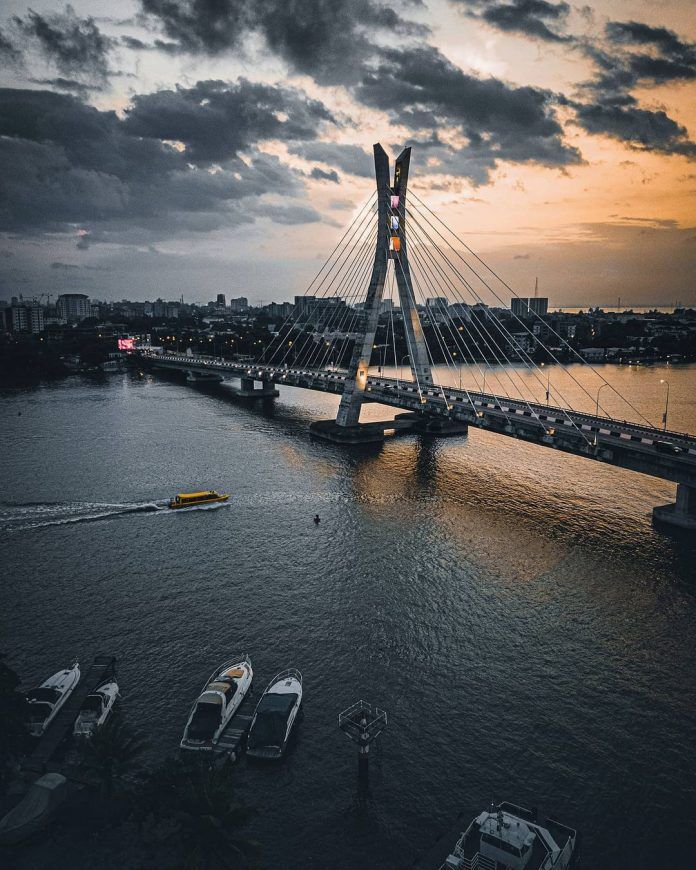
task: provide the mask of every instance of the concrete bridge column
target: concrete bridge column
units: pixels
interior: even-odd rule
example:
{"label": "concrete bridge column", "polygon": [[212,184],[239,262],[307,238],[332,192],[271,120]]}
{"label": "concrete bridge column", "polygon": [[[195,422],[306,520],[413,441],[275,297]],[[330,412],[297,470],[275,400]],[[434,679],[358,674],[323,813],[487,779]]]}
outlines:
{"label": "concrete bridge column", "polygon": [[659,524],[671,525],[682,529],[696,529],[696,487],[679,483],[677,487],[676,499],[675,503],[653,508],[653,520]]}
{"label": "concrete bridge column", "polygon": [[229,386],[228,389],[240,397],[245,398],[268,398],[277,397],[279,393],[271,379],[267,378],[262,378],[261,383],[261,387],[257,387],[254,377],[240,377],[240,387]]}

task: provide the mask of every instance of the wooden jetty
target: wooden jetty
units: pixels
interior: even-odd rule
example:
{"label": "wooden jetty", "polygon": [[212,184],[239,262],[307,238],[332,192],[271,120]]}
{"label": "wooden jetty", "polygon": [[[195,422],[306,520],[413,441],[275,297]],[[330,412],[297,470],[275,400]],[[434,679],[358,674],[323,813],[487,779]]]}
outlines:
{"label": "wooden jetty", "polygon": [[87,696],[102,684],[115,675],[116,658],[111,656],[97,656],[87,670],[82,674],[78,683],[66,702],[41,736],[33,752],[23,763],[22,768],[27,772],[42,774],[47,771],[50,760],[64,739],[71,733],[78,714]]}

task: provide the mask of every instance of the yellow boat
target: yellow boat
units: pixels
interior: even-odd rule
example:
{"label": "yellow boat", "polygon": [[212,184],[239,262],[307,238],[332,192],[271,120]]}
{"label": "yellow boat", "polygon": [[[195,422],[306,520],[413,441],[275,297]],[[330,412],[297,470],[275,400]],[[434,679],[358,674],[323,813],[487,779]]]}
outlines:
{"label": "yellow boat", "polygon": [[169,501],[168,506],[171,509],[176,509],[210,503],[225,502],[230,498],[229,494],[219,494],[216,490],[205,491],[190,493],[179,493]]}

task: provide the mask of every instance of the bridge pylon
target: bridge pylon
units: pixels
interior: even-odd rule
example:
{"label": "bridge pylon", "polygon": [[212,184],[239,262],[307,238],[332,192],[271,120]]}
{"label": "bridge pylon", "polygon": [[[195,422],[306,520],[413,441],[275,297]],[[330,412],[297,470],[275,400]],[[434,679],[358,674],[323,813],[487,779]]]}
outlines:
{"label": "bridge pylon", "polygon": [[406,234],[406,204],[411,148],[405,148],[395,161],[393,183],[390,183],[389,157],[378,142],[373,146],[378,209],[377,234],[373,267],[364,305],[363,328],[356,339],[341,400],[335,421],[321,421],[312,425],[312,431],[319,436],[339,442],[356,443],[384,440],[384,427],[379,424],[360,424],[361,407],[364,401],[370,360],[379,318],[382,298],[390,261],[393,265],[403,319],[410,367],[419,392],[433,384],[425,337],[412,286]]}

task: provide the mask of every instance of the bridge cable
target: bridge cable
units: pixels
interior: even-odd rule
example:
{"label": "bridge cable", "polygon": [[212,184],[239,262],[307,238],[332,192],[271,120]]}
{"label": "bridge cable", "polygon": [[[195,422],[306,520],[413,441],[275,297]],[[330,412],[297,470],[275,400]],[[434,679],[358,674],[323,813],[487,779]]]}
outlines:
{"label": "bridge cable", "polygon": [[[644,421],[652,428],[656,428],[654,424],[644,415],[612,384],[603,377],[588,361],[584,359],[570,343],[550,326],[537,312],[530,312],[540,321],[587,367],[623,401]],[[494,270],[459,237],[433,212],[421,198],[411,191],[414,198],[478,261],[516,298],[520,298],[515,292]],[[495,297],[504,306],[503,300],[498,295],[472,267],[464,257],[438,232],[440,236]],[[565,370],[588,396],[592,402],[598,404],[596,400],[584,387],[550,352],[543,344],[539,342],[559,365]],[[514,313],[513,316],[530,335],[534,335],[527,325]],[[609,414],[599,405],[604,414],[609,418]],[[437,232],[436,228],[432,228]]]}

